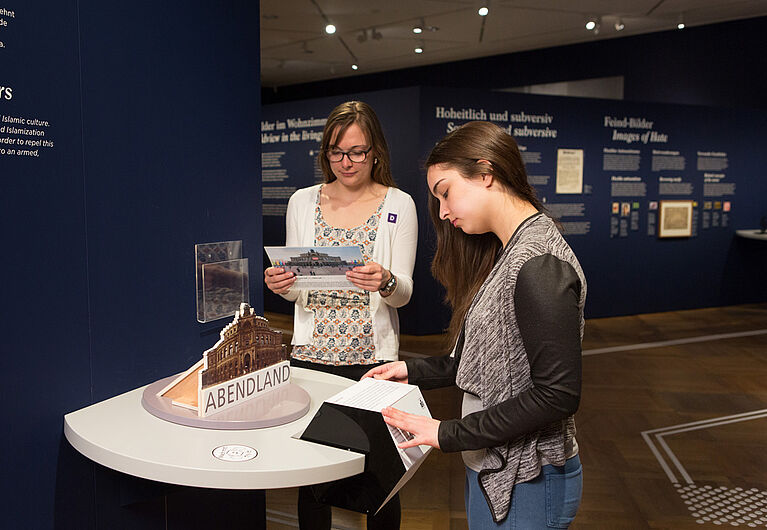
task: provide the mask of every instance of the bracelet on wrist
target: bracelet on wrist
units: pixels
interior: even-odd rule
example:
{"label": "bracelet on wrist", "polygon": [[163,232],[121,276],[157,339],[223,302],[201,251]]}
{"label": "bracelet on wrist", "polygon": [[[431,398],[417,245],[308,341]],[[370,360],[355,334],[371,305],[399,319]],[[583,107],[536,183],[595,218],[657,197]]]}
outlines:
{"label": "bracelet on wrist", "polygon": [[397,284],[397,280],[395,276],[389,271],[390,278],[385,282],[383,282],[379,288],[379,293],[383,296],[387,296],[391,294],[396,288]]}

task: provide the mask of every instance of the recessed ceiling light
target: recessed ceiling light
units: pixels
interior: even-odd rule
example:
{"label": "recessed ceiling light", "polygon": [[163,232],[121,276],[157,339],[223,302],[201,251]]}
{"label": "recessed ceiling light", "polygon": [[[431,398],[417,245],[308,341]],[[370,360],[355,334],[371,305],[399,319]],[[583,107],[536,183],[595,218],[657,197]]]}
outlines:
{"label": "recessed ceiling light", "polygon": [[421,54],[424,51],[422,46],[418,46],[414,48],[414,52],[417,54]]}
{"label": "recessed ceiling light", "polygon": [[625,24],[623,23],[622,19],[618,19],[615,24],[614,26],[616,31],[621,31],[625,28]]}
{"label": "recessed ceiling light", "polygon": [[478,14],[483,17],[488,15],[489,11],[488,7],[484,6],[483,6],[478,9]]}
{"label": "recessed ceiling light", "polygon": [[602,18],[595,16],[590,16],[586,22],[585,27],[588,31],[592,31],[595,35],[599,34],[601,27]]}
{"label": "recessed ceiling light", "polygon": [[325,28],[325,32],[328,34],[334,34],[336,31],[336,26],[332,24],[327,24]]}
{"label": "recessed ceiling light", "polygon": [[356,64],[352,64],[351,67],[355,71],[359,69],[359,66]]}

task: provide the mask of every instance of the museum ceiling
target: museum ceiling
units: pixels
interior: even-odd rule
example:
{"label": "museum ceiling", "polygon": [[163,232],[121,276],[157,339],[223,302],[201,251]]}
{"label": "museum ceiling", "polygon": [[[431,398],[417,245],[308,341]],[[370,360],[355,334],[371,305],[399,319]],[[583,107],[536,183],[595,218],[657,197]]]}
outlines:
{"label": "museum ceiling", "polygon": [[[767,1],[761,0],[565,0],[398,0],[375,1],[354,0],[261,0],[261,77],[263,86],[273,87],[543,48],[675,29],[680,22],[689,27],[767,15]],[[336,32],[330,35],[324,30],[329,23],[335,26]],[[479,16],[478,9],[484,6],[488,9],[486,16]],[[585,28],[588,21],[593,22],[593,29]],[[422,28],[420,33],[413,32],[416,27]]]}

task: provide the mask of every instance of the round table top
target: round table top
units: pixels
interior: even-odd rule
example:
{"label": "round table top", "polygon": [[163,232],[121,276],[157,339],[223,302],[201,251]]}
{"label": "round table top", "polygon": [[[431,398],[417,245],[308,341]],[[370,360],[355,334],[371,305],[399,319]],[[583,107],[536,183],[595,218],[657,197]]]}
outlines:
{"label": "round table top", "polygon": [[743,230],[736,230],[736,235],[740,237],[751,239],[767,241],[767,233],[762,233],[760,229],[745,229]]}
{"label": "round table top", "polygon": [[[249,430],[219,430],[185,426],[161,419],[147,412],[141,403],[144,386],[63,416],[65,437],[77,450],[90,459],[109,468],[142,478],[180,485],[225,489],[266,489],[292,487],[336,480],[360,473],[364,470],[364,455],[297,439],[324,400],[355,383],[351,380],[316,371],[293,367],[291,371],[291,382],[304,388],[312,398],[307,415],[285,425]],[[251,459],[239,461],[227,461],[214,456],[214,451],[220,456],[224,453]]]}

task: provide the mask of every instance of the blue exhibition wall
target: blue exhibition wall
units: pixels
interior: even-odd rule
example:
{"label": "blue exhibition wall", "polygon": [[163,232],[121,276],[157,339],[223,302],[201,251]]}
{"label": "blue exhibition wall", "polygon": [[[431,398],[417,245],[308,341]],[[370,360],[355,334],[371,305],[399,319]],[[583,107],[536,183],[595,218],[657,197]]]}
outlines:
{"label": "blue exhibition wall", "polygon": [[[0,446],[0,464],[3,470],[2,526],[6,528],[52,528],[63,414],[91,403],[90,351],[88,318],[87,265],[82,159],[76,2],[47,2],[33,3],[3,3],[0,17],[7,25],[0,26],[0,88],[0,171],[4,257],[2,298],[4,302],[2,325],[3,384],[0,393],[6,406],[6,421]],[[88,472],[78,489],[87,496],[93,472]],[[34,132],[13,135],[15,129]]]}
{"label": "blue exhibition wall", "polygon": [[[421,110],[422,149],[425,154],[436,139],[470,119],[472,112],[509,130],[519,143],[530,179],[551,215],[560,219],[566,238],[580,259],[589,283],[587,317],[601,317],[722,305],[767,300],[767,291],[757,270],[767,264],[763,247],[735,236],[736,229],[757,227],[761,216],[767,214],[767,181],[761,177],[767,156],[761,146],[767,135],[767,114],[758,111],[730,110],[693,106],[635,103],[618,101],[433,89],[422,91]],[[692,201],[691,237],[659,238],[660,210],[664,201]],[[583,174],[582,192],[557,193],[558,176],[571,169],[563,149],[581,151]]]}
{"label": "blue exhibition wall", "polygon": [[[194,244],[241,239],[254,276],[260,276],[261,230],[258,124],[260,120],[258,2],[230,0],[213,4],[196,0],[181,2],[118,1],[105,3],[88,0],[21,2],[12,0],[0,5],[0,160],[5,273],[3,333],[4,381],[2,395],[6,408],[6,429],[0,450],[3,470],[3,528],[164,528],[169,516],[163,502],[146,501],[160,489],[98,467],[75,452],[63,438],[62,415],[187,368],[215,341],[224,321],[199,324],[196,319]],[[251,282],[251,301],[261,313],[261,281]],[[124,509],[131,497],[145,501],[140,509]]]}
{"label": "blue exhibition wall", "polygon": [[[535,96],[501,92],[426,88],[408,91],[396,90],[354,95],[371,103],[382,118],[392,124],[405,120],[400,129],[387,125],[387,137],[394,142],[403,140],[409,145],[417,137],[419,149],[392,153],[404,182],[394,173],[401,187],[413,195],[419,210],[420,224],[415,292],[411,304],[401,311],[403,333],[438,333],[447,322],[447,313],[437,305],[442,293],[428,273],[435,240],[426,213],[426,193],[422,165],[432,145],[447,132],[471,119],[491,120],[517,137],[530,179],[550,213],[561,221],[567,239],[580,258],[589,282],[587,317],[601,317],[761,301],[767,299],[767,291],[758,273],[765,263],[765,248],[735,236],[735,229],[757,227],[761,216],[767,214],[767,182],[759,176],[767,158],[761,146],[767,131],[767,115],[757,111],[743,111],[679,105],[647,104],[608,100]],[[304,147],[269,137],[262,130],[265,228],[265,242],[283,244],[281,208],[294,188],[314,184],[311,161]],[[264,106],[264,119],[274,122],[327,116],[331,101],[351,100],[352,96]],[[671,200],[686,201],[693,211],[690,237],[659,238],[660,210]],[[270,186],[287,186],[280,192],[269,191]],[[267,297],[266,308],[273,307]]]}

